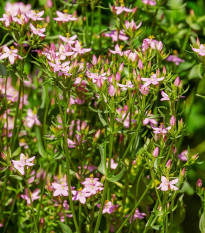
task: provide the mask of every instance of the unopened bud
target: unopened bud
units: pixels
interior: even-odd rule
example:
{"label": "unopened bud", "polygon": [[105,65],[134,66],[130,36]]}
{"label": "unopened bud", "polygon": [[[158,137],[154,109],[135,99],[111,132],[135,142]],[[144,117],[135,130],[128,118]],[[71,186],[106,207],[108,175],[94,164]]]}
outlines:
{"label": "unopened bud", "polygon": [[163,74],[166,74],[166,68],[167,67],[163,66],[163,71],[162,69]]}
{"label": "unopened bud", "polygon": [[198,179],[196,183],[196,186],[200,188],[201,186],[202,188],[202,180],[200,179]]}
{"label": "unopened bud", "polygon": [[53,4],[52,0],[47,0],[47,6],[48,8],[52,8]]}
{"label": "unopened bud", "polygon": [[180,85],[181,81],[179,77],[178,75],[174,82],[174,85],[177,87]]}
{"label": "unopened bud", "polygon": [[94,54],[92,60],[93,65],[97,65],[97,58]]}
{"label": "unopened bud", "polygon": [[112,85],[110,85],[109,88],[108,93],[109,91],[109,95],[112,97],[115,96],[116,91],[114,86]]}
{"label": "unopened bud", "polygon": [[124,63],[121,63],[119,67],[119,72],[122,72],[124,67]]}
{"label": "unopened bud", "polygon": [[159,42],[156,46],[157,50],[160,51],[163,49],[163,44],[160,40]]}
{"label": "unopened bud", "polygon": [[141,59],[139,59],[138,64],[139,69],[143,69],[143,61],[142,63]]}
{"label": "unopened bud", "polygon": [[181,176],[184,176],[185,174],[185,168],[183,168],[181,172]]}
{"label": "unopened bud", "polygon": [[156,147],[153,151],[153,156],[156,157],[158,156],[159,152],[159,147]]}
{"label": "unopened bud", "polygon": [[174,116],[173,114],[170,120],[170,125],[173,126],[176,124],[176,120]]}
{"label": "unopened bud", "polygon": [[171,168],[171,160],[170,158],[166,164],[167,169],[170,170]]}
{"label": "unopened bud", "polygon": [[115,81],[120,81],[120,79],[121,77],[119,72],[117,72],[116,75],[115,79],[117,80]]}

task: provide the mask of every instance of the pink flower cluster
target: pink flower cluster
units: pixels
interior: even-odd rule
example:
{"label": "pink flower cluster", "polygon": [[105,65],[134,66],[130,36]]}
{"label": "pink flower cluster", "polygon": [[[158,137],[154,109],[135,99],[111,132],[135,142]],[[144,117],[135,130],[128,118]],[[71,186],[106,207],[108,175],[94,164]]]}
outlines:
{"label": "pink flower cluster", "polygon": [[100,192],[104,189],[102,183],[98,181],[100,179],[91,177],[90,178],[86,178],[85,181],[81,182],[84,186],[83,190],[82,188],[76,191],[74,189],[72,192],[73,196],[73,200],[78,200],[83,204],[85,204],[86,200],[87,197],[91,197],[91,196],[95,195]]}
{"label": "pink flower cluster", "polygon": [[27,159],[25,155],[22,152],[20,155],[20,160],[12,160],[12,161],[14,168],[16,168],[23,176],[25,173],[25,169],[26,169],[31,166],[34,166],[34,163],[31,162],[35,159],[35,156],[32,157]]}
{"label": "pink flower cluster", "polygon": [[7,2],[5,8],[5,13],[4,13],[2,18],[0,18],[0,21],[4,22],[5,26],[7,27],[11,26],[9,25],[14,22],[20,25],[22,25],[26,24],[30,21],[41,21],[45,19],[40,17],[43,16],[44,12],[44,11],[39,12],[34,10],[31,10],[31,6],[30,4],[24,5],[25,4],[21,2],[17,3],[13,3]]}

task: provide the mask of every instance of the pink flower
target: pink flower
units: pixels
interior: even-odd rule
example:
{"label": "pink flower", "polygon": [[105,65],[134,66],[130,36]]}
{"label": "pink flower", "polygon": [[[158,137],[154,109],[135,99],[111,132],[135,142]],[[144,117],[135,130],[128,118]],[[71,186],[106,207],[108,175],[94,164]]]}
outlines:
{"label": "pink flower", "polygon": [[3,47],[3,52],[0,56],[0,60],[7,58],[8,58],[10,63],[13,65],[16,58],[22,59],[22,57],[16,53],[19,51],[12,46],[11,45],[10,50],[5,44]]}
{"label": "pink flower", "polygon": [[109,48],[109,51],[113,54],[120,54],[118,55],[123,56],[122,48],[117,44],[115,46],[115,50],[110,50]]}
{"label": "pink flower", "polygon": [[78,41],[76,41],[74,45],[76,47],[72,47],[71,49],[78,54],[83,54],[87,52],[91,51],[91,48],[82,48],[81,43]]}
{"label": "pink flower", "polygon": [[134,21],[133,19],[131,22],[129,22],[126,20],[125,22],[125,26],[127,29],[131,29],[133,31],[141,27],[142,23],[141,21],[136,27],[136,25]]}
{"label": "pink flower", "polygon": [[67,196],[69,195],[68,191],[68,187],[66,182],[61,182],[61,184],[57,183],[52,183],[52,186],[55,190],[53,194],[54,198],[56,196]]}
{"label": "pink flower", "polygon": [[160,80],[161,82],[164,78],[165,77],[157,78],[157,74],[153,74],[152,73],[151,78],[141,78],[142,81],[145,81],[145,84],[142,86],[147,87],[152,84],[154,85],[158,85]]}
{"label": "pink flower", "polygon": [[173,185],[177,183],[179,179],[177,178],[171,181],[170,181],[164,176],[162,176],[161,179],[161,183],[159,187],[156,189],[161,189],[161,191],[176,190],[177,190],[179,189],[175,186]]}
{"label": "pink flower", "polygon": [[74,52],[70,52],[66,51],[66,47],[61,44],[59,48],[59,52],[56,52],[56,57],[57,55],[60,59],[61,60],[65,60],[67,56],[70,56],[74,54]]}
{"label": "pink flower", "polygon": [[38,119],[37,114],[30,109],[28,109],[27,114],[26,121],[25,123],[27,127],[32,128],[34,124],[39,125],[41,125],[40,121]]}
{"label": "pink flower", "polygon": [[147,5],[155,6],[156,5],[156,1],[154,0],[142,0],[143,3]]}
{"label": "pink flower", "polygon": [[43,34],[44,33],[46,29],[44,28],[35,28],[30,22],[30,27],[33,34],[38,35],[40,37],[44,37],[47,35]]}
{"label": "pink flower", "polygon": [[31,162],[35,159],[35,156],[32,157],[28,159],[26,157],[22,152],[20,155],[20,160],[12,160],[13,166],[23,175],[25,174],[24,169],[25,166],[27,170],[27,167],[34,166],[34,163]]}
{"label": "pink flower", "polygon": [[199,54],[201,56],[205,56],[205,45],[201,44],[199,48],[198,49],[196,48],[192,48],[192,50]]}
{"label": "pink flower", "polygon": [[89,178],[85,178],[85,181],[84,181],[80,183],[87,187],[92,186],[94,186],[98,187],[103,186],[102,183],[98,181],[100,179],[91,177]]}
{"label": "pink flower", "polygon": [[106,37],[111,37],[113,41],[118,41],[118,39],[124,41],[128,40],[129,38],[129,36],[128,38],[124,32],[124,30],[119,31],[119,34],[116,30],[112,30],[112,31],[108,33],[106,33],[102,34]]}
{"label": "pink flower", "polygon": [[142,46],[142,50],[143,52],[151,47],[153,49],[158,49],[156,50],[161,51],[163,47],[163,43],[160,41],[155,40],[147,38],[143,40]]}
{"label": "pink flower", "polygon": [[[118,164],[116,163],[115,162],[113,158],[111,158],[110,168],[114,170],[115,169],[116,169]],[[108,160],[106,163],[106,164],[108,168]]]}
{"label": "pink flower", "polygon": [[[31,197],[33,203],[34,200],[36,200],[40,198],[39,193],[40,193],[40,189],[35,189],[34,192],[31,193]],[[25,188],[25,194],[21,194],[21,196],[20,194],[21,198],[25,199],[28,205],[31,204],[30,198],[28,192],[27,188],[26,190]]]}
{"label": "pink flower", "polygon": [[174,62],[177,66],[181,63],[185,61],[184,60],[175,55],[169,55],[166,60],[172,62]]}
{"label": "pink flower", "polygon": [[68,43],[66,44],[70,44],[70,45],[75,43],[75,39],[77,38],[77,35],[75,35],[71,37],[67,36],[68,37],[64,37],[60,35],[59,34],[59,39],[62,40],[62,41]]}
{"label": "pink flower", "polygon": [[58,17],[56,18],[52,18],[55,20],[61,22],[77,21],[75,20],[79,19],[74,17],[70,14],[67,14],[67,12],[63,13],[59,11],[56,11],[56,13]]}
{"label": "pink flower", "polygon": [[140,84],[139,87],[139,89],[143,96],[144,94],[145,96],[149,94],[149,88],[148,87],[144,87],[144,85]]}
{"label": "pink flower", "polygon": [[126,90],[134,87],[131,81],[130,80],[126,82],[128,83],[124,85],[122,84],[117,83],[118,86],[121,87],[121,90],[124,91]]}
{"label": "pink flower", "polygon": [[[116,211],[119,205],[113,205],[111,201],[106,200],[103,208],[103,212],[101,213],[105,214],[106,213],[111,214]],[[97,204],[97,206],[99,209],[101,205],[99,204]]]}
{"label": "pink flower", "polygon": [[3,14],[3,18],[0,18],[0,21],[4,22],[5,26],[8,27],[10,27],[8,26],[12,23],[10,22],[13,22],[13,19],[11,14],[9,13],[5,13],[7,14]]}
{"label": "pink flower", "polygon": [[73,190],[72,193],[74,196],[72,199],[75,201],[78,200],[83,204],[85,204],[86,200],[86,197],[88,197],[92,195],[84,189],[80,189],[77,191]]}
{"label": "pink flower", "polygon": [[168,134],[168,132],[171,128],[171,126],[166,128],[165,128],[163,124],[161,124],[159,128],[154,126],[154,125],[151,124],[151,126],[154,130],[154,132],[153,130],[154,134],[162,134],[164,136],[167,132]]}
{"label": "pink flower", "polygon": [[160,101],[169,101],[170,100],[168,95],[163,91],[161,91],[161,94],[163,98],[160,99]]}
{"label": "pink flower", "polygon": [[44,14],[44,11],[38,12],[34,10],[31,10],[30,12],[26,14],[26,16],[34,21],[38,21],[36,20],[41,21],[45,19],[40,17]]}
{"label": "pink flower", "polygon": [[182,161],[188,161],[188,152],[189,151],[185,150],[181,152],[182,153],[178,155],[178,158]]}
{"label": "pink flower", "polygon": [[[147,215],[145,213],[141,213],[140,214],[139,209],[136,209],[135,213],[130,217],[129,221],[131,224],[134,220],[135,221],[136,218],[141,219],[142,219]],[[127,217],[130,215],[125,216]]]}
{"label": "pink flower", "polygon": [[136,10],[136,8],[130,9],[123,6],[113,6],[113,8],[114,12],[118,15],[122,13],[123,12],[129,12],[127,13],[132,12]]}

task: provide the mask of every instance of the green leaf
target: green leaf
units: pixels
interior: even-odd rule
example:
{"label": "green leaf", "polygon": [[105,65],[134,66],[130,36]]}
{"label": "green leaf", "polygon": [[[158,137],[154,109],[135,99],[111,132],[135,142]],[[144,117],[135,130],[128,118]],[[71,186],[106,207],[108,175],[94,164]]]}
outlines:
{"label": "green leaf", "polygon": [[181,189],[181,192],[184,193],[188,194],[189,195],[193,195],[194,194],[194,190],[187,181],[185,181]]}
{"label": "green leaf", "polygon": [[58,221],[59,224],[61,228],[63,233],[72,233],[72,232],[71,228],[60,221]]}
{"label": "green leaf", "polygon": [[103,144],[98,144],[99,152],[100,150],[101,161],[99,167],[98,165],[98,169],[102,174],[106,175],[107,171],[106,164],[106,142],[105,140],[105,144],[104,149],[102,145]]}
{"label": "green leaf", "polygon": [[127,169],[125,165],[123,165],[123,167],[121,171],[116,175],[112,175],[107,177],[106,179],[111,182],[115,182],[121,179],[124,174],[124,173]]}
{"label": "green leaf", "polygon": [[7,71],[5,67],[6,66],[3,66],[0,62],[0,75],[2,76],[6,76],[7,75]]}
{"label": "green leaf", "polygon": [[106,121],[104,120],[101,113],[99,111],[98,114],[100,120],[104,127],[107,125]]}
{"label": "green leaf", "polygon": [[190,79],[198,78],[198,77],[202,79],[203,78],[202,73],[202,63],[198,63],[200,64],[195,65],[191,70],[188,76],[189,80]]}
{"label": "green leaf", "polygon": [[21,151],[21,147],[19,147],[13,152],[12,157],[19,155]]}
{"label": "green leaf", "polygon": [[23,180],[22,177],[21,177],[18,175],[10,175],[8,176],[16,179],[19,180]]}
{"label": "green leaf", "polygon": [[36,126],[35,128],[37,141],[38,151],[39,149],[39,154],[43,157],[47,157],[47,153],[45,151],[43,146],[41,137],[39,127]]}
{"label": "green leaf", "polygon": [[204,212],[201,216],[199,223],[199,228],[201,232],[201,233],[205,233],[205,223]]}

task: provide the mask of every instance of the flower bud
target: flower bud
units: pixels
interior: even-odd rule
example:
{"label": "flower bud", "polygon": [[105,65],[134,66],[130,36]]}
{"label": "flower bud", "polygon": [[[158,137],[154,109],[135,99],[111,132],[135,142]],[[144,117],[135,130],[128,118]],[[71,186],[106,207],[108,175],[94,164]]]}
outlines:
{"label": "flower bud", "polygon": [[139,59],[138,64],[139,69],[143,69],[143,61],[142,63],[141,59]]}
{"label": "flower bud", "polygon": [[115,96],[116,91],[114,86],[112,85],[110,85],[109,88],[108,93],[109,91],[109,95],[112,97]]}
{"label": "flower bud", "polygon": [[174,85],[177,87],[180,85],[181,81],[179,77],[178,75],[174,82]]}
{"label": "flower bud", "polygon": [[48,8],[52,8],[53,4],[52,0],[47,0],[47,6]]}
{"label": "flower bud", "polygon": [[122,72],[124,67],[124,63],[121,63],[119,67],[119,72]]}
{"label": "flower bud", "polygon": [[115,79],[117,80],[115,81],[120,81],[120,79],[121,77],[119,72],[117,72],[116,75]]}
{"label": "flower bud", "polygon": [[176,120],[174,116],[173,114],[170,120],[170,125],[173,126],[176,124]]}
{"label": "flower bud", "polygon": [[163,66],[163,71],[162,69],[163,74],[166,74],[166,68],[167,67]]}
{"label": "flower bud", "polygon": [[102,82],[101,79],[97,79],[97,82],[96,83],[99,88],[103,87],[102,86]]}
{"label": "flower bud", "polygon": [[107,71],[107,75],[110,76],[111,75],[111,71],[110,66]]}
{"label": "flower bud", "polygon": [[159,147],[156,147],[153,151],[153,156],[156,158],[158,156],[159,152]]}
{"label": "flower bud", "polygon": [[166,164],[167,169],[170,170],[171,168],[171,160],[170,158]]}
{"label": "flower bud", "polygon": [[97,57],[94,55],[93,54],[92,61],[93,65],[97,65]]}
{"label": "flower bud", "polygon": [[196,183],[197,188],[198,187],[202,187],[202,180],[200,179],[198,179]]}
{"label": "flower bud", "polygon": [[181,172],[181,176],[184,176],[185,174],[185,168],[183,168]]}
{"label": "flower bud", "polygon": [[160,40],[159,43],[157,43],[156,47],[158,51],[161,51],[163,48],[163,44]]}

